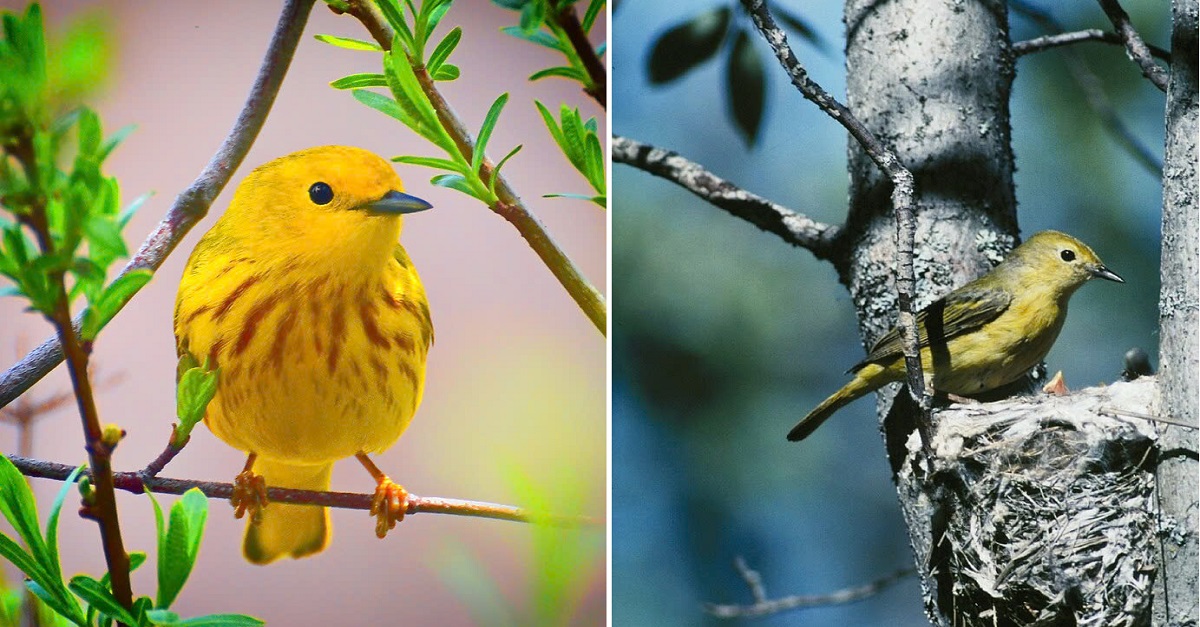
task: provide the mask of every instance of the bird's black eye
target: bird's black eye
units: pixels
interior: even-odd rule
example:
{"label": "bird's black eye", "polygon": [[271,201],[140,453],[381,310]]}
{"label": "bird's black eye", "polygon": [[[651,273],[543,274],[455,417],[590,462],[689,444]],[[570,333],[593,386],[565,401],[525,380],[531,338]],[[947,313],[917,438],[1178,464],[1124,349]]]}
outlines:
{"label": "bird's black eye", "polygon": [[1076,254],[1073,250],[1069,249],[1065,249],[1061,251],[1060,255],[1063,261],[1070,262],[1076,260]]}
{"label": "bird's black eye", "polygon": [[332,201],[333,197],[333,191],[329,185],[323,182],[316,182],[308,190],[310,199],[318,205],[325,205]]}

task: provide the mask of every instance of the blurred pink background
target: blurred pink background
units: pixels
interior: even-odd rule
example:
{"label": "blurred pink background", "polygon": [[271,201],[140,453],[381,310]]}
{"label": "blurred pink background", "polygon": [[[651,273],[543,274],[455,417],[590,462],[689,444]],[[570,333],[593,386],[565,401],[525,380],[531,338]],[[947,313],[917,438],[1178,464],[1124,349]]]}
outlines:
{"label": "blurred pink background", "polygon": [[[436,328],[424,403],[404,437],[377,460],[382,469],[417,494],[520,504],[508,478],[514,468],[550,494],[579,489],[586,494],[582,514],[605,517],[606,414],[605,341],[513,228],[472,198],[428,184],[432,170],[401,165],[408,191],[432,202],[435,209],[406,219],[402,239],[427,285]],[[510,606],[530,617],[534,599],[531,531],[522,524],[425,514],[408,518],[382,542],[373,536],[374,521],[363,511],[333,510],[333,543],[322,555],[257,568],[239,555],[243,525],[225,502],[213,500],[199,560],[174,609],[184,617],[215,612],[247,613],[277,625],[378,624],[476,624],[463,594],[447,581],[445,566],[454,555],[471,554]],[[125,231],[132,251],[205,164],[230,128],[262,60],[281,2],[49,2],[44,6],[50,33],[81,12],[107,14],[116,46],[109,82],[92,102],[110,133],[131,122],[138,128],[110,158],[106,171],[119,179],[125,204],[148,189],[156,192]],[[97,400],[103,422],[117,422],[129,432],[114,458],[118,470],[138,470],[164,448],[174,416],[173,299],[183,264],[199,237],[226,207],[234,188],[249,168],[294,150],[324,144],[358,145],[388,157],[403,154],[443,156],[410,131],[327,84],[349,73],[381,71],[379,54],[338,49],[312,39],[317,32],[369,39],[355,19],[333,14],[318,1],[271,115],[239,173],[171,258],[100,337],[93,354],[99,380],[120,374],[121,383],[101,385]],[[441,88],[467,126],[477,129],[489,105],[504,90],[513,94],[487,150],[494,161],[518,143],[526,147],[506,165],[504,174],[590,281],[606,293],[606,212],[585,201],[540,198],[550,192],[591,192],[554,146],[531,100],[538,98],[554,112],[563,101],[598,119],[605,137],[604,110],[564,79],[527,82],[529,73],[563,62],[556,53],[499,33],[499,28],[517,22],[517,14],[480,0],[460,0],[443,21],[434,42],[455,25],[463,26],[464,38],[450,61],[462,67],[462,78]],[[199,426],[187,448],[162,475],[229,482],[241,468],[244,457]],[[154,596],[154,514],[146,497],[118,493],[126,548],[148,552],[151,560],[134,575],[135,593]],[[34,456],[70,464],[85,461],[79,418],[71,405],[41,419],[34,431]],[[0,368],[5,368],[52,332],[46,321],[24,312],[18,298],[0,299]],[[73,515],[75,499],[69,498],[60,530],[65,572],[100,574],[104,567],[96,526]],[[605,557],[601,547],[578,567],[583,584],[572,624],[602,624],[605,617]],[[368,475],[351,460],[335,467],[333,490],[366,492],[374,487]],[[61,367],[30,392],[35,399],[71,387]],[[33,480],[43,514],[61,484]],[[16,429],[0,425],[0,449],[16,450]],[[581,532],[603,548],[603,529]],[[26,3],[0,0],[2,9],[23,11]],[[592,37],[598,43],[606,34],[601,23]],[[176,497],[161,496],[165,508]]]}

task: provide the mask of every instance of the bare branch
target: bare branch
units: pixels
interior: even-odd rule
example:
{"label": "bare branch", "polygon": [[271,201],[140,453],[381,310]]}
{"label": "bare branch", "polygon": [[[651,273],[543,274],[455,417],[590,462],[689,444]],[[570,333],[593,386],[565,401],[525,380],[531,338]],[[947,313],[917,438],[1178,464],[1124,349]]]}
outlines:
{"label": "bare branch", "polygon": [[[407,514],[432,513],[551,525],[561,527],[601,527],[602,522],[591,517],[538,514],[518,507],[475,501],[435,497],[423,497],[409,493]],[[192,488],[197,488],[210,498],[229,499],[233,493],[233,484],[151,476],[142,471],[136,472],[118,472],[113,474],[114,488],[137,494],[143,494],[145,490],[161,494],[182,494]],[[345,509],[370,510],[373,494],[316,491],[280,488],[267,488],[269,501],[306,505],[322,506]],[[74,466],[13,455],[8,458],[25,476],[63,481],[75,470]]]}
{"label": "bare branch", "polygon": [[896,217],[898,260],[896,283],[899,309],[898,322],[903,342],[908,387],[914,400],[922,410],[923,420],[916,421],[925,452],[930,453],[931,398],[926,393],[919,353],[917,324],[913,307],[916,281],[913,264],[916,223],[914,208],[914,181],[912,173],[903,166],[896,155],[882,144],[852,113],[809,77],[787,42],[787,35],[775,22],[764,0],[742,0],[742,4],[796,87],[805,98],[813,102],[846,129],[872,160],[893,181],[892,202]]}
{"label": "bare branch", "polygon": [[[1075,43],[1088,42],[1097,42],[1120,45],[1124,45],[1124,41],[1117,33],[1104,31],[1099,29],[1088,29],[1084,30],[1043,36],[1028,40],[1014,43],[1011,47],[1015,56],[1021,56]],[[1165,61],[1171,60],[1169,51],[1151,45],[1147,45],[1150,54]]]}
{"label": "bare branch", "polygon": [[840,227],[821,223],[738,187],[708,171],[702,166],[671,151],[654,147],[625,137],[613,135],[611,149],[613,162],[626,164],[671,181],[736,217],[740,218],[782,238],[787,243],[807,249],[820,259],[831,259]]}
{"label": "bare branch", "polygon": [[[283,80],[315,0],[287,0],[282,11],[258,74],[232,130],[196,180],[180,194],[161,222],[147,238],[122,271],[122,275],[133,270],[144,269],[156,270],[195,224],[204,217],[212,203],[228,182],[244,158],[262,126]],[[63,361],[61,346],[56,336],[48,339],[0,376],[0,407],[6,406]],[[78,333],[82,313],[74,319],[74,329]]]}
{"label": "bare branch", "polygon": [[1153,61],[1151,53],[1146,44],[1131,23],[1128,15],[1119,4],[1118,0],[1099,0],[1100,5],[1112,23],[1121,39],[1124,43],[1129,57],[1139,66],[1144,76],[1161,91],[1166,92],[1169,78],[1167,72]]}
{"label": "bare branch", "polygon": [[[772,600],[755,596],[756,602],[750,605],[716,604],[708,603],[704,604],[704,611],[717,618],[735,618],[758,617],[775,614],[794,609],[809,607],[821,607],[851,603],[877,594],[905,577],[915,574],[915,568],[905,568],[861,586],[838,590],[827,594],[806,596],[802,595],[794,595]],[[743,577],[754,590],[752,581],[761,581],[758,573],[746,567],[744,561],[736,565]]]}

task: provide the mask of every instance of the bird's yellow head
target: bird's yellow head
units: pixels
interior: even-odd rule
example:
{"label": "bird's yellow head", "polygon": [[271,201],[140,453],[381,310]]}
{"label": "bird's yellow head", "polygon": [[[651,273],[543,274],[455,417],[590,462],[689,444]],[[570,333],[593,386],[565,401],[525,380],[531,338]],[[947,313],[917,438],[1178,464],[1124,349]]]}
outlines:
{"label": "bird's yellow head", "polygon": [[254,241],[244,242],[262,253],[280,252],[299,262],[310,261],[326,264],[354,266],[391,256],[401,229],[401,215],[430,208],[431,204],[403,192],[403,183],[388,161],[366,150],[344,146],[322,146],[296,152],[269,162],[253,170],[239,185],[229,208],[222,218],[226,231],[247,234]]}
{"label": "bird's yellow head", "polygon": [[1068,297],[1083,284],[1094,277],[1124,283],[1123,279],[1107,268],[1093,250],[1082,242],[1064,233],[1049,230],[1036,233],[1011,253],[1003,264],[1018,272],[1030,275],[1030,287],[1038,286],[1053,291],[1060,297]]}

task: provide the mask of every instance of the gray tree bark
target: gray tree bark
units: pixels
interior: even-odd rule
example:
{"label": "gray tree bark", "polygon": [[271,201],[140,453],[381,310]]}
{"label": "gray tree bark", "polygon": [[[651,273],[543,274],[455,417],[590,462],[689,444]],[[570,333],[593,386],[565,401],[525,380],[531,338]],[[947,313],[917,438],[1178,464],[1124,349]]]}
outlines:
{"label": "gray tree bark", "polygon": [[[992,268],[1016,244],[1017,232],[1009,106],[1014,67],[1009,42],[1006,3],[1002,0],[958,3],[941,0],[848,0],[845,5],[847,106],[911,171],[915,178],[917,223],[914,263],[919,308]],[[891,183],[852,139],[849,145],[850,196],[848,221],[839,239],[847,254],[834,256],[834,263],[855,304],[865,347],[895,324],[896,228],[890,201]],[[951,624],[951,612],[937,603],[940,594],[931,559],[936,542],[929,498],[919,498],[926,468],[909,487],[899,486],[901,506],[920,573],[927,612],[937,624]],[[897,472],[905,456],[905,436],[912,432],[916,411],[906,392],[892,408],[899,386],[895,384],[879,395],[879,416],[886,416],[889,458]]]}
{"label": "gray tree bark", "polygon": [[[1155,608],[1156,624],[1196,625],[1196,432],[1155,425],[1135,416],[1160,411],[1195,425],[1197,388],[1196,203],[1196,0],[1176,0],[1175,60],[1170,98],[1164,220],[1162,378],[1077,392],[1065,398],[1030,397],[976,407],[957,407],[937,413],[933,459],[924,458],[914,434],[915,405],[894,386],[879,396],[879,413],[929,617],[937,625],[1147,625]],[[847,0],[847,106],[915,174],[917,198],[916,272],[920,307],[991,268],[1018,242],[1008,104],[1014,72],[1005,1],[952,2],[944,0]],[[888,180],[852,140],[849,147],[850,215],[831,258],[854,301],[866,347],[895,323],[895,228]],[[1160,547],[1164,520],[1175,533]]]}
{"label": "gray tree bark", "polygon": [[[1160,405],[1157,413],[1196,427],[1198,423],[1197,400],[1200,395],[1200,369],[1197,365],[1200,351],[1200,296],[1197,292],[1197,278],[1200,274],[1200,235],[1197,196],[1197,54],[1197,0],[1176,0],[1173,4],[1172,67],[1166,102],[1166,135],[1163,181],[1163,203],[1160,315]],[[1197,430],[1166,427],[1158,443],[1164,454],[1158,468],[1158,495],[1162,519],[1159,534],[1159,577],[1156,582],[1153,625],[1196,625],[1200,619],[1198,612],[1200,563],[1197,550]]]}

